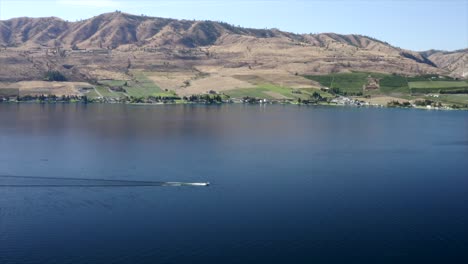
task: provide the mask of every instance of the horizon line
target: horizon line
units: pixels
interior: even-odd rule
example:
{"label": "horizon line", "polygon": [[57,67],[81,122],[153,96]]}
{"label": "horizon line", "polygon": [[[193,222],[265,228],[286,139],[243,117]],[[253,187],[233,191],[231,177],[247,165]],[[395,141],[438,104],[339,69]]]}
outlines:
{"label": "horizon line", "polygon": [[[136,14],[129,12],[122,11],[117,9],[117,10],[110,12],[105,12],[98,15],[91,16],[87,18],[77,19],[75,21],[71,21],[62,17],[56,16],[26,16],[12,17],[4,20],[0,19],[0,21],[5,21],[22,18],[42,19],[47,18],[56,18],[68,23],[77,23],[92,19],[102,15],[118,13],[119,14],[125,14],[133,16],[142,17],[161,19],[166,19],[178,21],[200,21],[220,23],[225,23],[230,25],[236,27],[247,29],[255,29],[259,30],[260,28],[237,25],[225,21],[205,19],[207,20],[199,19],[179,19],[168,17],[160,16],[156,16],[141,14]],[[283,29],[272,27],[274,28],[262,28],[265,30],[278,30],[282,32],[290,33],[298,35],[313,35],[328,34],[349,35],[353,35],[370,38],[383,42],[391,47],[406,50],[411,50],[408,49],[397,46],[390,43],[386,40],[382,40],[374,37],[363,34],[357,33],[349,33],[327,32],[305,33],[301,33],[282,30]],[[418,52],[434,51],[449,52],[455,52],[467,50],[468,46],[466,47],[451,50],[443,49],[432,49],[434,48],[423,50],[412,50]]]}

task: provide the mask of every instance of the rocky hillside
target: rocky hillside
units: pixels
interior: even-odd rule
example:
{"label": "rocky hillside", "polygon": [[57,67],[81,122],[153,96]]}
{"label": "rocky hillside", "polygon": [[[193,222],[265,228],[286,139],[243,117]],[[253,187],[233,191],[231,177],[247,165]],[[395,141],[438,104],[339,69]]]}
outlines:
{"label": "rocky hillside", "polygon": [[426,51],[421,54],[426,57],[433,62],[440,68],[446,70],[450,72],[456,76],[460,76],[465,78],[468,77],[468,49],[462,49],[464,50],[459,50],[451,52],[435,50]]}
{"label": "rocky hillside", "polygon": [[[237,27],[221,22],[179,20],[132,15],[118,12],[104,14],[78,22],[68,22],[55,17],[45,18],[16,18],[0,22],[0,44],[5,50],[9,49],[25,51],[59,47],[63,50],[92,49],[112,50],[118,52],[124,52],[156,50],[163,53],[157,58],[184,59],[184,64],[193,66],[202,59],[212,64],[233,67],[241,66],[271,68],[281,68],[289,72],[297,72],[310,74],[356,70],[362,70],[410,74],[437,73],[461,76],[468,70],[464,69],[467,56],[467,49],[451,53],[435,51],[421,53],[397,48],[385,42],[361,35],[341,35],[332,33],[299,35],[274,29],[252,29]],[[41,71],[47,64],[49,68],[60,59],[43,61],[36,56],[21,54],[29,61],[34,60],[34,68]],[[6,56],[5,61],[10,62],[18,61],[23,59]]]}
{"label": "rocky hillside", "polygon": [[247,29],[236,27],[223,23],[208,21],[197,21],[179,20],[132,15],[118,12],[100,15],[80,22],[67,22],[55,17],[45,18],[30,18],[26,17],[16,18],[0,22],[0,45],[7,46],[22,46],[27,47],[46,46],[53,47],[57,45],[70,46],[76,45],[82,48],[115,48],[127,44],[134,44],[139,46],[150,45],[179,45],[187,47],[194,47],[212,45],[223,35],[228,34],[246,35],[260,38],[285,37],[301,39],[301,36],[274,30]]}

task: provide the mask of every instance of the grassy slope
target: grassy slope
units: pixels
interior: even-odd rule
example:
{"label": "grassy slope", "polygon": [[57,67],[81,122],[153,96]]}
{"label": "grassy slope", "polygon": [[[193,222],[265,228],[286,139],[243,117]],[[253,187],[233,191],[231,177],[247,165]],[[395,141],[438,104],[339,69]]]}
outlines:
{"label": "grassy slope", "polygon": [[134,77],[134,81],[132,81],[128,82],[128,87],[124,87],[127,92],[130,96],[139,97],[154,96],[158,96],[162,94],[164,92],[155,84],[149,79],[145,73],[146,72],[137,71],[133,71],[132,73]]}
{"label": "grassy slope", "polygon": [[447,94],[443,95],[440,95],[439,98],[434,99],[433,97],[428,97],[426,98],[435,101],[440,101],[440,102],[449,104],[468,105],[468,94]]}
{"label": "grassy slope", "polygon": [[104,97],[113,98],[125,97],[125,95],[124,94],[120,92],[116,92],[112,91],[107,87],[101,86],[96,86],[96,90]]}
{"label": "grassy slope", "polygon": [[412,94],[418,94],[439,93],[468,93],[468,83],[464,81],[419,81],[417,82],[409,82],[410,89]]}
{"label": "grassy slope", "polygon": [[[374,96],[385,95],[410,100],[421,98],[420,96],[412,96],[412,89],[426,93],[437,92],[442,89],[453,88],[468,88],[468,81],[456,81],[448,77],[441,79],[434,80],[435,76],[425,76],[407,77],[403,76],[377,73],[357,72],[351,73],[340,73],[327,75],[311,76],[306,76],[306,78],[317,81],[324,86],[334,88],[338,88],[342,91],[351,94],[363,91],[362,86],[367,83],[367,79],[369,75],[380,80],[380,90],[365,91],[364,94]],[[270,84],[259,84],[254,88],[237,89],[225,91],[224,94],[234,98],[252,97],[270,99],[286,99],[297,100],[298,98],[305,99],[309,99],[314,92],[318,92],[324,97],[334,97],[330,94],[313,88],[296,89]],[[134,80],[127,82],[128,86],[124,86],[128,95],[137,97],[158,96],[166,96],[173,95],[173,92],[166,92],[162,90],[149,79],[146,72],[140,71],[133,71]],[[468,94],[445,94],[437,98],[424,96],[424,98],[449,104],[460,104],[464,105],[468,104]],[[103,86],[99,86],[95,88],[105,97],[118,97],[125,96],[125,93],[114,92]],[[105,85],[112,86],[123,86],[126,81],[120,80],[113,80],[111,81],[102,81]],[[93,97],[97,96],[94,91],[90,91],[89,97]]]}
{"label": "grassy slope", "polygon": [[93,88],[92,90],[90,90],[86,93],[85,94],[88,98],[92,99],[100,97]]}
{"label": "grassy slope", "polygon": [[397,97],[407,99],[410,94],[410,89],[406,77],[398,75],[382,75],[382,76],[379,82],[380,86],[380,89],[376,91],[368,91],[364,94],[376,95],[380,95],[378,94]]}
{"label": "grassy slope", "polygon": [[[443,77],[441,81],[437,76],[437,80],[433,80],[434,76],[430,75],[411,77],[406,77],[398,75],[394,75],[375,73],[352,72],[354,73],[341,73],[325,75],[311,76],[305,76],[308,78],[317,81],[322,85],[331,88],[339,88],[342,92],[355,93],[362,91],[363,85],[367,83],[367,77],[370,75],[375,78],[380,78],[380,89],[377,91],[365,91],[364,94],[368,94],[375,95],[379,94],[390,95],[408,95],[412,92],[419,92],[426,93],[437,92],[441,89],[451,89],[468,88],[468,81],[457,81],[448,77]],[[411,89],[422,89],[415,91]]]}
{"label": "grassy slope", "polygon": [[[130,81],[118,80],[109,80],[99,81],[103,84],[107,86],[117,86],[121,87],[125,89],[127,95],[137,97],[160,96],[172,96],[175,94],[172,92],[167,92],[162,90],[151,80],[147,77],[147,73],[142,71],[136,71],[132,71],[134,79]],[[126,95],[121,92],[117,92],[111,91],[106,87],[97,87],[98,91],[105,97],[121,97]],[[125,82],[127,84],[125,87]]]}
{"label": "grassy slope", "polygon": [[382,78],[386,76],[386,75],[378,73],[354,72],[350,73],[340,73],[325,75],[311,75],[305,76],[306,78],[317,81],[322,85],[326,87],[333,88],[339,88],[343,92],[351,93],[355,94],[363,91],[363,86],[367,83],[367,79],[369,75],[375,78]]}
{"label": "grassy slope", "polygon": [[468,82],[464,81],[418,81],[416,82],[409,82],[409,85],[411,89],[427,88],[432,89],[437,89],[458,88],[468,88]]}

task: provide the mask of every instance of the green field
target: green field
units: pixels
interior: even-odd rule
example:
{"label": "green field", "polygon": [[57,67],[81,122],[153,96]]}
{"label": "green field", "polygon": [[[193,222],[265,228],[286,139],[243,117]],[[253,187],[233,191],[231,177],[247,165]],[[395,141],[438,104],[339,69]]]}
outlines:
{"label": "green field", "polygon": [[107,87],[101,86],[96,86],[95,88],[103,97],[110,98],[114,98],[125,97],[125,94],[121,92],[115,92],[111,90]]}
{"label": "green field", "polygon": [[388,92],[400,92],[409,93],[409,88],[408,83],[406,77],[398,75],[385,75],[379,82],[380,86],[380,90],[385,93]]}
{"label": "green field", "polygon": [[123,85],[127,82],[124,80],[102,80],[98,82],[106,86],[125,86]]}
{"label": "green field", "polygon": [[[317,81],[324,86],[336,90],[338,87],[340,94],[355,95],[361,92],[368,95],[383,95],[404,96],[412,94],[443,93],[468,93],[468,81],[459,81],[447,76],[425,75],[409,77],[393,74],[370,73],[362,72],[353,72],[351,73],[341,73],[325,75],[310,76],[305,76],[306,78]],[[380,89],[374,90],[363,91],[363,87],[367,82],[368,75],[379,79]]]}
{"label": "green field", "polygon": [[416,82],[409,82],[409,86],[411,90],[411,93],[417,94],[438,93],[468,93],[468,82],[464,81],[420,81]]}
{"label": "green field", "polygon": [[[255,88],[244,88],[225,91],[224,94],[232,98],[241,98],[248,97],[261,99],[278,100],[286,100],[297,101],[299,98],[303,100],[313,99],[311,95],[316,92],[320,94],[322,98],[333,98],[335,93],[351,96],[355,95],[362,96],[380,96],[384,95],[409,100],[414,100],[420,98],[425,98],[433,101],[451,105],[452,104],[463,106],[468,104],[468,82],[456,80],[449,77],[443,77],[432,75],[426,75],[410,77],[394,74],[389,74],[362,72],[352,72],[350,73],[340,73],[325,75],[310,76],[305,76],[306,78],[317,81],[323,86],[331,88],[331,93],[326,92],[311,88],[297,89],[265,83],[259,83]],[[155,83],[148,78],[148,72],[134,70],[130,73],[133,77],[130,81],[121,80],[110,80],[100,81],[101,85],[97,86],[96,90],[106,98],[117,98],[125,96],[130,96],[133,98],[145,98],[151,96],[175,96],[174,92],[161,90]],[[363,91],[363,86],[367,84],[369,75],[370,76],[379,80],[380,88],[377,90],[371,90]],[[109,89],[111,87],[122,87],[126,92],[116,92]],[[99,97],[93,89],[88,95],[89,98]],[[431,93],[441,93],[439,98],[424,95]]]}
{"label": "green field", "polygon": [[[468,94],[447,94],[445,95],[440,95],[439,98],[436,99],[439,99],[434,101],[439,101],[443,103],[449,104],[464,105],[468,105]],[[427,97],[427,99],[434,100],[432,97]]]}
{"label": "green field", "polygon": [[405,95],[410,94],[410,89],[406,77],[398,75],[386,75],[379,81],[380,87],[380,89],[376,92],[381,94],[390,95]]}
{"label": "green field", "polygon": [[[106,87],[99,87],[98,90],[104,97],[121,97],[126,95],[136,97],[161,96],[172,96],[175,94],[173,92],[161,90],[156,84],[147,77],[147,73],[142,71],[132,71],[133,79],[128,81],[122,80],[104,80],[99,82]],[[122,87],[127,92],[115,92],[108,89],[110,87]]]}
{"label": "green field", "polygon": [[324,98],[334,98],[334,95],[331,94],[327,92],[322,91],[317,89],[311,88],[302,88],[304,89],[300,89],[302,93],[307,95],[310,96],[315,92],[319,94]]}
{"label": "green field", "polygon": [[428,88],[429,89],[437,89],[458,88],[468,88],[468,82],[464,81],[419,81],[417,82],[409,82],[409,87],[412,89]]}
{"label": "green field", "polygon": [[89,90],[87,93],[84,94],[90,99],[94,99],[100,97],[96,92],[94,89]]}
{"label": "green field", "polygon": [[335,89],[339,88],[340,92],[345,92],[349,94],[355,94],[363,92],[363,87],[367,82],[367,78],[370,76],[376,78],[382,78],[386,75],[378,73],[356,72],[351,73],[340,73],[324,75],[311,75],[303,76],[309,79],[314,80],[318,82],[322,85],[331,89]]}
{"label": "green field", "polygon": [[128,82],[128,86],[124,87],[124,88],[127,92],[128,95],[136,97],[158,96],[162,94],[163,92],[157,85],[148,78],[145,72],[137,71],[133,71],[132,73],[134,77],[134,79],[133,80]]}

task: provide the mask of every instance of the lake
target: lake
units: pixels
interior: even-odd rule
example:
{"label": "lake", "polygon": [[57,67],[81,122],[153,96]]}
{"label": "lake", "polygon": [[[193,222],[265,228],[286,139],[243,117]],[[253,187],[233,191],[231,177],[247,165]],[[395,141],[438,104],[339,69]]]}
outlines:
{"label": "lake", "polygon": [[[286,105],[240,105],[205,106],[199,105],[136,106],[125,105],[83,104],[0,104],[0,259],[0,263],[258,263],[460,263],[468,260],[468,111],[433,111],[377,108],[313,107]],[[28,186],[31,182],[67,181],[61,178],[171,182],[211,182],[210,187],[126,186]],[[18,176],[59,178],[55,179],[14,178]]]}

